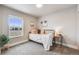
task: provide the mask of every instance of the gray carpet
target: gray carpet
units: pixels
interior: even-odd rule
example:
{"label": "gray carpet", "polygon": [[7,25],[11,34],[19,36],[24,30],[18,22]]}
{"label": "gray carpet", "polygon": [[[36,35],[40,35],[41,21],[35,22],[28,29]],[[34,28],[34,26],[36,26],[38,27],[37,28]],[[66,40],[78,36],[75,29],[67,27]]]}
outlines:
{"label": "gray carpet", "polygon": [[[71,50],[70,51],[66,49],[64,49],[64,53],[59,53],[62,51],[58,48],[51,51],[45,51],[42,45],[40,44],[38,44],[34,42],[29,41],[29,42],[19,45],[15,46],[11,48],[9,48],[9,50],[8,50],[2,54],[5,55],[56,55],[69,54],[74,54],[78,53],[78,51],[74,53],[71,53],[74,51],[70,52]],[[52,48],[53,48],[53,47],[52,46]],[[58,49],[58,50],[57,51],[57,49]]]}

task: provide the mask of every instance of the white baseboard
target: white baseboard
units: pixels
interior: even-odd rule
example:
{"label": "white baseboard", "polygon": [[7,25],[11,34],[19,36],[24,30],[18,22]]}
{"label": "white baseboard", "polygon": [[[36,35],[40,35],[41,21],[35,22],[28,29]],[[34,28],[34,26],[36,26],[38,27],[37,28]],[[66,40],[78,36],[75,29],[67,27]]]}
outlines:
{"label": "white baseboard", "polygon": [[[11,47],[24,43],[28,42],[28,40],[26,40],[12,44],[10,44],[10,48]],[[79,50],[79,48],[76,46],[63,43],[62,45],[68,47]],[[55,43],[60,44],[60,42],[57,42]]]}
{"label": "white baseboard", "polygon": [[[79,48],[76,46],[68,44],[63,43],[62,45],[68,47],[79,50]],[[60,44],[60,42],[55,42],[58,44]]]}
{"label": "white baseboard", "polygon": [[24,43],[29,41],[27,40],[23,40],[25,41],[21,41],[13,44],[11,44],[8,46],[11,47]]}

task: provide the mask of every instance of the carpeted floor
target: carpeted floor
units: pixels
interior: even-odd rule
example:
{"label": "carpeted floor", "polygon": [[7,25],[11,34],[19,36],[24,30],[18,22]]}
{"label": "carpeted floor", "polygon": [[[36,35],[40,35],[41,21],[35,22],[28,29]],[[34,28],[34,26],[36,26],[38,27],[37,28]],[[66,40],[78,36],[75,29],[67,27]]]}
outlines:
{"label": "carpeted floor", "polygon": [[3,53],[2,55],[78,55],[79,53],[79,51],[69,48],[65,47],[62,47],[62,48],[58,46],[54,47],[51,47],[51,51],[45,51],[42,45],[34,42],[29,41],[29,42],[19,45],[13,47]]}

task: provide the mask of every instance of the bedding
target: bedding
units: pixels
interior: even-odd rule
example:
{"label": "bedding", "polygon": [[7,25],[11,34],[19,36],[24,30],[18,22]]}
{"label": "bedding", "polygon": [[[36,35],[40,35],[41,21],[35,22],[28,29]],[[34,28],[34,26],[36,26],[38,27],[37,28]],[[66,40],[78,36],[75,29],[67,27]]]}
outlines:
{"label": "bedding", "polygon": [[53,36],[50,32],[50,34],[29,34],[29,39],[34,41],[37,42],[42,43],[44,47],[45,50],[50,50],[50,46],[52,46],[52,40]]}

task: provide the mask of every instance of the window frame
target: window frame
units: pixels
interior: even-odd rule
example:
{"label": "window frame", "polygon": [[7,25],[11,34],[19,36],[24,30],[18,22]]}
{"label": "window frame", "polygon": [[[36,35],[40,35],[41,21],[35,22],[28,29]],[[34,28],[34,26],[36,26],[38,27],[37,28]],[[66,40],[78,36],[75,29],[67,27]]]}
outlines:
{"label": "window frame", "polygon": [[[23,18],[22,18],[18,16],[13,15],[9,15],[8,17],[8,35],[10,38],[14,38],[18,37],[23,36],[24,24]],[[22,31],[21,29],[21,34],[16,36],[15,34],[15,36],[11,36],[10,32],[11,34],[11,30],[10,27],[11,27],[9,23],[9,19],[10,21],[9,17],[10,19],[11,17],[15,17],[22,21],[22,26],[21,24]]]}

